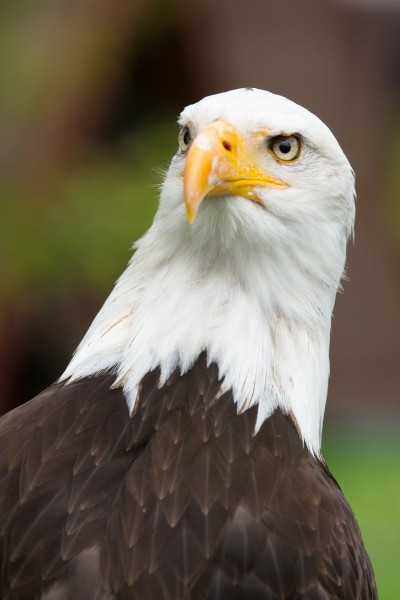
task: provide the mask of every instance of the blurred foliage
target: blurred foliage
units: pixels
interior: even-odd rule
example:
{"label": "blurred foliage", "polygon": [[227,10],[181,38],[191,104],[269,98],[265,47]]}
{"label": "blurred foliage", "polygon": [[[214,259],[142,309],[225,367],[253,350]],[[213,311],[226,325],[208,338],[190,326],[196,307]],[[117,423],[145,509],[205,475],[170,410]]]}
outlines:
{"label": "blurred foliage", "polygon": [[0,182],[0,221],[7,224],[1,235],[1,255],[6,258],[2,265],[1,279],[8,283],[1,296],[13,302],[25,301],[30,289],[40,288],[43,294],[65,294],[77,283],[103,293],[121,272],[130,257],[132,244],[150,225],[157,207],[159,188],[162,178],[161,170],[167,167],[176,145],[176,130],[171,117],[171,122],[151,123],[111,147],[96,146],[89,152],[66,174],[61,173],[45,184],[28,185],[9,180]]}
{"label": "blurred foliage", "polygon": [[325,433],[323,447],[328,466],[337,480],[355,514],[361,529],[364,542],[371,559],[375,573],[380,600],[393,600],[398,597],[400,586],[400,573],[398,564],[400,553],[400,439],[397,433],[373,431],[369,436],[367,431],[355,434],[341,429]]}
{"label": "blurred foliage", "polygon": [[393,134],[391,146],[392,150],[391,155],[389,177],[390,175],[388,195],[391,201],[386,212],[386,218],[393,238],[396,251],[398,256],[400,256],[400,167],[399,169],[400,161],[400,131],[400,119],[398,118],[392,120],[394,121],[392,129]]}

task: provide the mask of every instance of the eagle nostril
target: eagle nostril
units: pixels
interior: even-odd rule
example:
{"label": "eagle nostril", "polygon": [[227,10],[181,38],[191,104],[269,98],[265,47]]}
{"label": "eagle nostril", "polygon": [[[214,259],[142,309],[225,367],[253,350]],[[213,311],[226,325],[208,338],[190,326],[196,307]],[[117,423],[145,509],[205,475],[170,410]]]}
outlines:
{"label": "eagle nostril", "polygon": [[230,143],[228,141],[224,140],[222,143],[223,147],[229,152],[233,151],[232,150],[232,147]]}

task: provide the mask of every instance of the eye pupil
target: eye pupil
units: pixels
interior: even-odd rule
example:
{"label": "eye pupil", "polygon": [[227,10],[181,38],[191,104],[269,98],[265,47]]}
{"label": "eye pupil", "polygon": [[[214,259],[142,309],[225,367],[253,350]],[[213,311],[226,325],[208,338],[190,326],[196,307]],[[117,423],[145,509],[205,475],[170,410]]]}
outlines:
{"label": "eye pupil", "polygon": [[182,152],[186,152],[189,148],[192,141],[192,135],[189,127],[187,126],[183,126],[180,131],[179,133],[178,140],[179,147],[181,151]]}
{"label": "eye pupil", "polygon": [[300,156],[301,148],[301,141],[299,136],[294,134],[292,135],[284,135],[276,136],[270,139],[269,145],[269,149],[275,157],[277,159],[281,161],[287,162],[292,162]]}
{"label": "eye pupil", "polygon": [[291,148],[291,144],[289,141],[285,140],[279,143],[279,149],[281,153],[286,154],[290,152]]}

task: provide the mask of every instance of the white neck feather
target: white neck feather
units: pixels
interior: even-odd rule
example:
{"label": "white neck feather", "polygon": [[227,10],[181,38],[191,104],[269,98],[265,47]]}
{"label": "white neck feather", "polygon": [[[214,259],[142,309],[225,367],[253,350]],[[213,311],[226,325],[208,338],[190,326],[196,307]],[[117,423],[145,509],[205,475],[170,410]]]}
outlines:
{"label": "white neck feather", "polygon": [[[346,239],[329,223],[318,223],[318,235],[314,224],[292,223],[286,225],[270,214],[271,237],[264,226],[262,233],[255,230],[252,220],[259,217],[260,207],[238,197],[204,201],[196,223],[191,226],[185,220],[183,201],[175,204],[162,203],[152,227],[137,245],[137,251],[84,338],[62,378],[75,379],[109,369],[116,371],[116,384],[123,385],[131,410],[135,403],[139,382],[148,371],[161,366],[161,385],[178,365],[184,374],[202,351],[206,350],[209,362],[217,362],[224,389],[232,389],[239,411],[258,403],[257,429],[277,406],[294,416],[304,441],[312,452],[319,452],[329,372],[329,343],[331,314],[344,263]],[[173,193],[166,184],[163,194]],[[277,230],[281,238],[278,244]]]}

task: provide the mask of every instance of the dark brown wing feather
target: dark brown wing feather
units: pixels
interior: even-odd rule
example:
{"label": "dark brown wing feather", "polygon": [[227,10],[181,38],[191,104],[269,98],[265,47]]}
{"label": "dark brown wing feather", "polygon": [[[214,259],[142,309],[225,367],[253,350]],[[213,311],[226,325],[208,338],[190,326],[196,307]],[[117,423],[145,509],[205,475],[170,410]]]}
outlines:
{"label": "dark brown wing feather", "polygon": [[139,407],[130,418],[122,390],[112,388],[113,376],[101,375],[68,384],[56,384],[24,406],[5,416],[0,423],[0,520],[1,598],[5,600],[62,600],[231,599],[311,600],[318,599],[368,600],[377,598],[373,574],[354,516],[329,471],[304,448],[291,419],[278,411],[265,422],[257,435],[253,435],[257,409],[252,408],[238,415],[230,393],[221,394],[216,365],[207,366],[204,354],[186,375],[174,374],[167,384],[158,389],[159,371],[147,374],[141,385]]}

